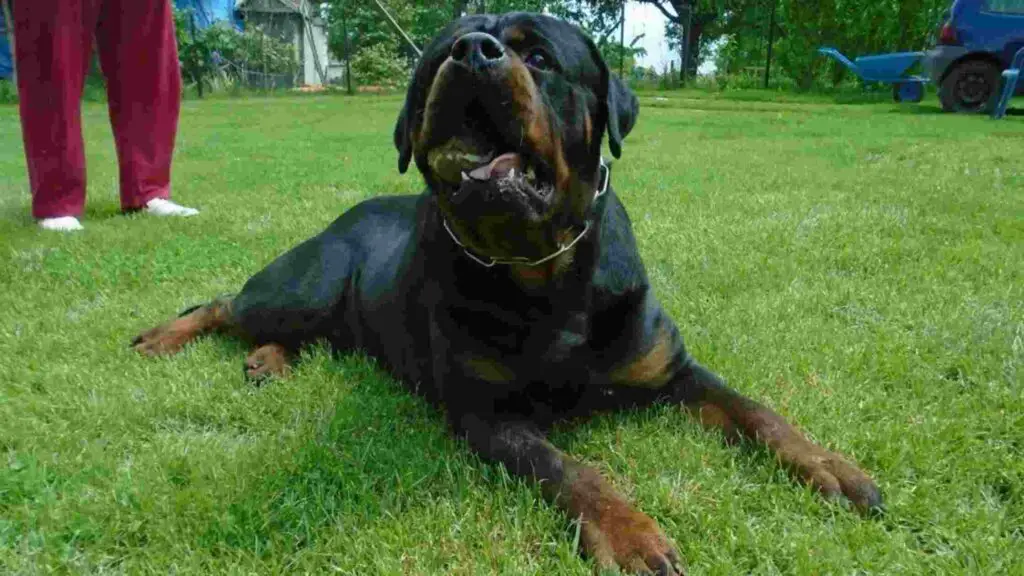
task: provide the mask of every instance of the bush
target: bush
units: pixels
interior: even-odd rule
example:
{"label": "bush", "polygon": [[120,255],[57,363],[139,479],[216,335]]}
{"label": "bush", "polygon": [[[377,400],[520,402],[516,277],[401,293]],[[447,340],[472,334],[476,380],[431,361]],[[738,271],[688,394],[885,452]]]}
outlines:
{"label": "bush", "polygon": [[203,29],[193,28],[190,10],[175,10],[175,20],[178,48],[183,78],[189,83],[196,84],[200,89],[217,84],[230,85],[245,82],[246,71],[273,74],[294,75],[298,68],[298,59],[294,45],[266,34],[261,28],[254,26],[240,32],[226,24],[219,24]]}
{"label": "bush", "polygon": [[351,67],[354,78],[361,85],[376,85],[394,89],[405,87],[409,81],[410,71],[409,65],[405,59],[397,55],[395,49],[384,44],[378,44],[362,49],[352,60]]}
{"label": "bush", "polygon": [[17,92],[16,87],[12,81],[5,79],[0,79],[0,104],[17,103]]}

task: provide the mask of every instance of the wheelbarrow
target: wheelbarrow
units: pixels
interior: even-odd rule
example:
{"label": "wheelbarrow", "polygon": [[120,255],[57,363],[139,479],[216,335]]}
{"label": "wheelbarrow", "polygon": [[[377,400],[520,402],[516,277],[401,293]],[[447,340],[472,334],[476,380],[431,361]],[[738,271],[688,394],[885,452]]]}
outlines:
{"label": "wheelbarrow", "polygon": [[1004,117],[1010,100],[1015,92],[1022,68],[1024,68],[1024,47],[1021,47],[1016,53],[1009,68],[1002,72],[1003,85],[1002,86],[1002,91],[996,106],[992,112],[992,118],[997,119]]}
{"label": "wheelbarrow", "polygon": [[929,81],[925,77],[914,75],[908,75],[907,71],[924,57],[924,52],[903,52],[872,55],[858,57],[852,61],[835,48],[829,47],[818,48],[819,53],[831,57],[843,65],[865,81],[888,83],[893,85],[893,99],[900,102],[920,102],[924,96],[924,85]]}

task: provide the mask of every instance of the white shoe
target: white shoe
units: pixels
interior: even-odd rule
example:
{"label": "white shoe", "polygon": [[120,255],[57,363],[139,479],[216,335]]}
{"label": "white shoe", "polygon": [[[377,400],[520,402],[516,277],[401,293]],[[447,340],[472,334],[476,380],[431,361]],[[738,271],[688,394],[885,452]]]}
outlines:
{"label": "white shoe", "polygon": [[48,230],[65,231],[63,232],[83,230],[84,228],[78,219],[73,216],[64,216],[66,217],[46,218],[38,220],[38,225],[42,228]]}
{"label": "white shoe", "polygon": [[193,208],[185,207],[165,199],[159,198],[154,198],[147,202],[145,206],[145,211],[150,214],[158,216],[179,216],[184,217],[198,215],[199,211]]}

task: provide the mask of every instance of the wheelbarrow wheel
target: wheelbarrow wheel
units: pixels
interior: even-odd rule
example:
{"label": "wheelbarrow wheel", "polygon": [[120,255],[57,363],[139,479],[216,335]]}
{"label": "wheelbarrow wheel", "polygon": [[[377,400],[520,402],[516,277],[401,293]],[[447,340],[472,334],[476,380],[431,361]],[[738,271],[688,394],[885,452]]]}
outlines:
{"label": "wheelbarrow wheel", "polygon": [[895,82],[892,89],[893,97],[894,102],[906,102],[919,103],[923,99],[924,93],[924,87],[922,83],[918,82]]}
{"label": "wheelbarrow wheel", "polygon": [[984,60],[969,60],[955,66],[944,78],[939,89],[939,98],[944,110],[950,112],[987,113],[993,109],[999,96],[998,92],[1000,73],[999,67],[992,63]]}

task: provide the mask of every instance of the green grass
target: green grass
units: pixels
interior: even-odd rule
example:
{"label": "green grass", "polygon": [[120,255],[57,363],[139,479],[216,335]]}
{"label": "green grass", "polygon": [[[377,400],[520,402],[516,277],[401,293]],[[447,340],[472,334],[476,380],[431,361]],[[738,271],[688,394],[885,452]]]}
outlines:
{"label": "green grass", "polygon": [[[865,520],[791,482],[764,451],[730,447],[668,408],[601,418],[555,433],[556,443],[602,470],[677,541],[694,574],[1023,574],[1024,555],[1024,120],[941,115],[935,106],[839,105],[817,98],[760,101],[682,93],[643,96],[641,119],[614,171],[614,184],[630,210],[652,282],[684,332],[693,353],[744,392],[775,407],[825,445],[854,456],[878,481],[889,503],[885,519]],[[141,359],[125,346],[133,334],[209,297],[237,289],[251,273],[364,197],[419,190],[417,176],[398,176],[390,135],[399,97],[307,97],[186,102],[175,168],[175,198],[204,211],[192,220],[118,216],[114,155],[103,105],[85,105],[90,191],[83,234],[59,235],[32,226],[16,108],[0,107],[0,413],[0,573],[101,573],[588,574],[591,566],[574,552],[574,528],[530,486],[479,460],[446,434],[442,418],[360,358],[336,359],[312,349],[292,379],[255,389],[242,381],[242,344],[206,338],[170,359]]]}

